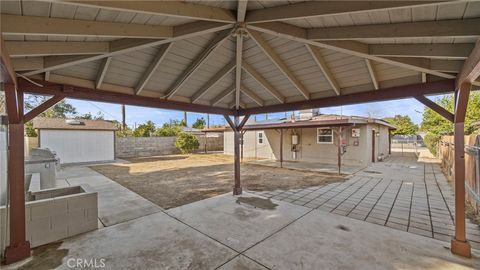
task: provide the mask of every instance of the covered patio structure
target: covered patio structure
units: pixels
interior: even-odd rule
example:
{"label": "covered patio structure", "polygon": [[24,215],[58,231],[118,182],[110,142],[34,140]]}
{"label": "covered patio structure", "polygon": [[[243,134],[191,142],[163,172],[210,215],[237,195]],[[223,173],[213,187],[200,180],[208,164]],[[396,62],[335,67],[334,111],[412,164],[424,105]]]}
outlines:
{"label": "covered patio structure", "polygon": [[[480,1],[360,1],[344,2],[310,1],[294,3],[290,1],[165,1],[16,1],[1,1],[1,69],[2,89],[5,93],[9,134],[8,172],[10,207],[10,241],[4,255],[7,264],[30,257],[30,245],[26,238],[24,179],[24,124],[62,99],[67,98],[223,115],[235,133],[234,196],[242,193],[240,174],[240,134],[250,115],[409,98],[415,98],[453,123],[455,130],[455,236],[451,243],[451,252],[468,258],[471,252],[465,231],[465,200],[464,123],[470,90],[479,90],[480,60]],[[430,100],[427,95],[455,93],[455,112],[450,112]],[[50,95],[51,99],[25,114],[23,103],[24,94]]]}

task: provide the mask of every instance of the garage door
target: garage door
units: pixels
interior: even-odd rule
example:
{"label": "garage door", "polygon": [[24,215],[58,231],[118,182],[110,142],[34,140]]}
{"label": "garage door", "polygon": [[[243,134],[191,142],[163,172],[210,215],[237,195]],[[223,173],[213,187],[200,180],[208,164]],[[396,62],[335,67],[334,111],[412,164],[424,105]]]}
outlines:
{"label": "garage door", "polygon": [[40,130],[40,148],[48,148],[56,152],[60,159],[60,163],[74,163],[83,162],[106,161],[114,160],[114,131],[98,131],[94,130],[90,131],[84,130]]}

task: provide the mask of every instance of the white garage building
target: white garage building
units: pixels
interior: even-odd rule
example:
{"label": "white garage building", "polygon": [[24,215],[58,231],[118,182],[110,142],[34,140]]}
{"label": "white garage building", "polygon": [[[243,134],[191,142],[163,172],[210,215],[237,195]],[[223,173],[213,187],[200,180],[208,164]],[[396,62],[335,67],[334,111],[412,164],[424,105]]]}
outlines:
{"label": "white garage building", "polygon": [[49,149],[56,152],[62,164],[87,162],[110,161],[115,159],[115,132],[117,128],[114,123],[103,120],[78,120],[54,118],[37,118],[33,120],[33,127],[37,130],[39,147]]}

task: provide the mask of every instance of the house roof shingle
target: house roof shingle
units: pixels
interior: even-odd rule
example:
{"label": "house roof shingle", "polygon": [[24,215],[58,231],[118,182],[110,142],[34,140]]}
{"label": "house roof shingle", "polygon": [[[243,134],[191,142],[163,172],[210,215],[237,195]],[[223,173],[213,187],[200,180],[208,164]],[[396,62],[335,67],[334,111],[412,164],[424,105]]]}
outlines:
{"label": "house roof shingle", "polygon": [[44,118],[40,117],[33,120],[33,128],[38,129],[46,129],[69,130],[108,130],[115,131],[118,129],[115,124],[109,121],[103,120],[95,120],[73,119],[51,118]]}

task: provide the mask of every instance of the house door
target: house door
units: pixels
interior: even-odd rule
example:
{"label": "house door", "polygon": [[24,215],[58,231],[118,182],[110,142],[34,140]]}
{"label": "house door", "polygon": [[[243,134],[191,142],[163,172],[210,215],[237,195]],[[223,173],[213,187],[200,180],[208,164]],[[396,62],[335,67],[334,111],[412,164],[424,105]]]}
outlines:
{"label": "house door", "polygon": [[372,161],[373,163],[376,162],[375,154],[376,138],[376,134],[375,130],[372,130]]}

